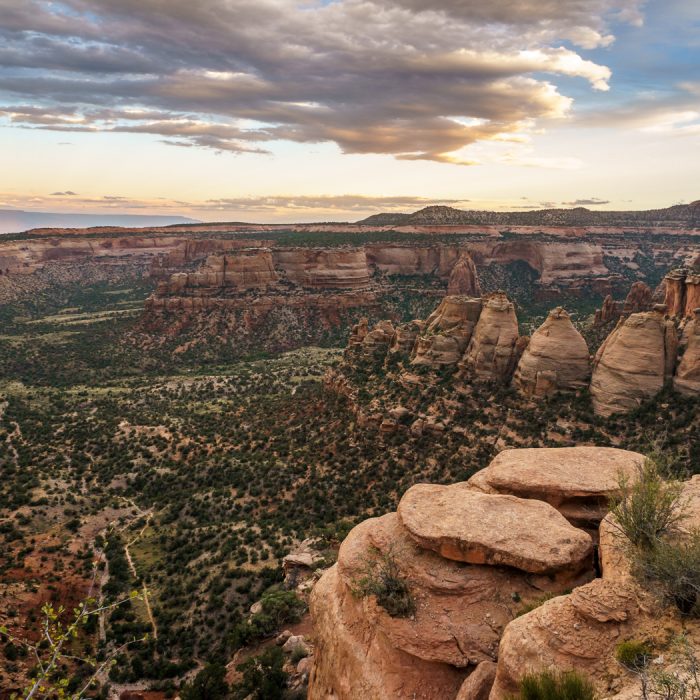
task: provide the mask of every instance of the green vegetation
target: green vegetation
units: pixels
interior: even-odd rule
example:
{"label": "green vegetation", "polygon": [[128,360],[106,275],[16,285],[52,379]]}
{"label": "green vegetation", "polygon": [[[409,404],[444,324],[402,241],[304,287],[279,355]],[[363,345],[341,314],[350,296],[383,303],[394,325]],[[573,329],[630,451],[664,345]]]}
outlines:
{"label": "green vegetation", "polygon": [[237,667],[238,671],[242,673],[243,677],[242,681],[236,685],[233,691],[233,700],[244,700],[248,698],[255,700],[282,700],[285,696],[285,689],[287,685],[287,675],[283,669],[284,658],[280,647],[269,647],[260,655],[252,658]]}
{"label": "green vegetation", "polygon": [[229,689],[228,685],[225,680],[226,669],[223,664],[209,664],[197,674],[193,680],[181,687],[179,694],[181,700],[223,700],[228,697]]}
{"label": "green vegetation", "polygon": [[619,482],[620,495],[612,500],[610,505],[615,524],[635,547],[647,549],[653,548],[661,537],[671,532],[684,516],[684,510],[681,498],[683,487],[681,483],[676,481],[667,481],[663,478],[657,465],[653,460],[647,459],[639,471],[637,477],[631,480],[625,476],[621,476]]}
{"label": "green vegetation", "polygon": [[415,613],[415,602],[408,586],[400,571],[393,552],[384,553],[374,550],[369,553],[361,575],[353,584],[353,593],[359,597],[376,596],[377,602],[383,608],[393,617],[407,617]]}
{"label": "green vegetation", "polygon": [[597,696],[594,686],[586,677],[574,671],[560,673],[547,670],[537,673],[529,673],[524,676],[521,681],[519,694],[512,700],[594,700]]}
{"label": "green vegetation", "polygon": [[617,661],[627,669],[633,671],[638,671],[645,668],[650,662],[652,657],[652,653],[651,649],[647,643],[635,640],[631,640],[619,643],[615,651],[615,657]]}

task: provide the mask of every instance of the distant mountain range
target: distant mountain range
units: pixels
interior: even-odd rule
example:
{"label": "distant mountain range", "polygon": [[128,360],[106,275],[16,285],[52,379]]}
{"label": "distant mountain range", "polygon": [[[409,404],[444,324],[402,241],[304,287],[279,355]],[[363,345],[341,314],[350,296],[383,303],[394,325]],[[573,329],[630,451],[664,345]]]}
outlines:
{"label": "distant mountain range", "polygon": [[18,210],[0,210],[0,234],[21,232],[34,228],[85,228],[97,226],[143,227],[156,226],[164,226],[176,224],[190,224],[199,223],[197,220],[179,216],[135,215],[107,214],[80,214],[24,211]]}
{"label": "distant mountain range", "polygon": [[583,207],[568,209],[550,209],[516,212],[500,212],[473,210],[461,210],[446,206],[430,206],[410,214],[379,213],[356,223],[364,225],[381,226],[466,225],[525,226],[633,226],[667,226],[700,227],[700,199],[690,204],[673,206],[663,209],[640,211],[593,211]]}

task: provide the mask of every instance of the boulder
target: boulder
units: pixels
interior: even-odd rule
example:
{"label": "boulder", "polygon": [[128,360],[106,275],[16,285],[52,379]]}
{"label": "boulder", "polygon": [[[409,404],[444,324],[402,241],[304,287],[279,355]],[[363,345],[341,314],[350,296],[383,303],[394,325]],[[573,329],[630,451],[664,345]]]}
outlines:
{"label": "boulder", "polygon": [[464,376],[470,376],[483,381],[505,381],[509,379],[517,362],[518,322],[513,305],[503,293],[494,293],[485,300],[482,311],[466,351],[460,363],[460,373]]}
{"label": "boulder", "polygon": [[467,253],[463,253],[455,264],[450,274],[448,282],[448,295],[465,295],[471,297],[481,297],[481,290],[475,264],[471,257]]}
{"label": "boulder", "polygon": [[657,311],[633,314],[629,317],[621,320],[601,346],[595,357],[591,385],[592,402],[596,414],[606,416],[614,413],[631,411],[643,402],[657,394],[672,375],[676,357],[678,341],[674,324]]}
{"label": "boulder", "polygon": [[448,486],[421,484],[415,485],[405,493],[398,506],[399,518],[413,540],[422,548],[434,550],[447,559],[476,564],[507,566],[534,574],[552,574],[563,572],[569,575],[578,573],[589,565],[593,548],[591,536],[573,526],[549,504],[536,500],[526,500],[512,496],[487,494],[472,489],[466,484],[461,483]]}
{"label": "boulder", "polygon": [[515,386],[526,395],[541,397],[563,390],[575,390],[587,385],[590,374],[590,357],[586,342],[573,325],[567,312],[560,307],[550,312],[545,322],[535,331],[521,357],[515,372],[513,380]]}
{"label": "boulder", "polygon": [[682,343],[684,351],[676,371],[673,381],[674,388],[680,393],[689,396],[700,395],[700,307],[695,312],[694,317],[686,325],[683,332]]}
{"label": "boulder", "polygon": [[486,468],[478,472],[468,482],[472,487],[493,494],[508,494],[523,498],[538,499],[550,504],[572,523],[578,525],[593,523],[597,526],[608,511],[608,500],[619,492],[619,475],[634,479],[644,461],[642,454],[610,447],[578,447],[509,449],[500,452]]}
{"label": "boulder", "polygon": [[488,700],[491,689],[495,680],[497,665],[490,661],[485,661],[480,663],[471,675],[464,682],[457,696],[456,700]]}
{"label": "boulder", "polygon": [[480,316],[482,303],[480,299],[463,296],[446,296],[427,320],[424,328],[416,342],[411,363],[415,365],[427,365],[435,367],[456,365],[467,347]]}

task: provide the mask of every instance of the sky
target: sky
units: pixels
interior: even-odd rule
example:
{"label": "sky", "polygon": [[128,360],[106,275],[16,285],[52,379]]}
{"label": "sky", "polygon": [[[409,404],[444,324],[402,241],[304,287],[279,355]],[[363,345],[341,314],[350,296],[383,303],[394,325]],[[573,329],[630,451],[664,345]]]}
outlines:
{"label": "sky", "polygon": [[0,209],[97,213],[180,214],[199,219],[273,222],[355,220],[379,211],[412,211],[428,204],[446,204],[466,209],[510,210],[581,206],[597,209],[650,209],[700,199],[700,0],[197,0],[0,0]]}

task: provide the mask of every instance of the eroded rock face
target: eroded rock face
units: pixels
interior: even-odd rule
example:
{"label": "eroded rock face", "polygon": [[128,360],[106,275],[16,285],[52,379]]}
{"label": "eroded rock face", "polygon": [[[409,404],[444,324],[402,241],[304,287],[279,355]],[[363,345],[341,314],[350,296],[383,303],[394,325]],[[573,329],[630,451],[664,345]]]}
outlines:
{"label": "eroded rock face", "polygon": [[495,293],[485,299],[482,311],[466,351],[460,363],[462,373],[483,381],[505,381],[509,379],[517,361],[518,322],[513,305],[503,293]]}
{"label": "eroded rock face", "polygon": [[369,359],[379,359],[385,356],[394,337],[395,331],[393,324],[389,320],[384,320],[378,322],[364,337],[362,341],[362,354]]}
{"label": "eroded rock face", "polygon": [[621,321],[600,347],[595,357],[591,385],[591,393],[594,410],[599,415],[610,415],[617,412],[627,412],[639,406],[643,401],[656,395],[662,388],[665,382],[671,378],[676,358],[678,342],[675,326],[658,311],[634,314]]}
{"label": "eroded rock face", "polygon": [[475,265],[471,257],[467,254],[463,254],[459,259],[453,268],[448,281],[448,295],[465,295],[471,297],[481,297],[481,290]]}
{"label": "eroded rock face", "polygon": [[413,351],[418,336],[425,325],[424,321],[418,320],[413,320],[406,323],[396,326],[394,335],[388,352],[393,355],[398,354],[404,357],[409,357]]}
{"label": "eroded rock face", "polygon": [[639,281],[633,283],[623,305],[623,314],[629,314],[652,310],[651,309],[653,305],[652,290],[643,282]]}
{"label": "eroded rock face", "polygon": [[665,297],[664,301],[671,316],[692,318],[696,308],[700,307],[700,275],[685,268],[671,271],[664,279]]}
{"label": "eroded rock face", "polygon": [[551,574],[564,571],[576,575],[589,564],[592,548],[591,536],[569,524],[564,517],[548,504],[542,501],[517,498],[513,496],[486,494],[473,490],[466,484],[456,484],[449,486],[418,484],[409,489],[400,501],[398,509],[399,518],[411,537],[423,548],[436,551],[445,558],[475,564],[508,566],[533,574]]}
{"label": "eroded rock face", "polygon": [[623,476],[631,480],[635,478],[645,458],[639,453],[614,448],[583,447],[508,449],[498,454],[488,466],[475,474],[468,482],[471,486],[486,493],[515,495],[521,498],[537,499],[549,503],[571,522],[577,525],[593,523],[597,526],[608,511],[609,498],[619,493],[619,477]]}
{"label": "eroded rock face", "polygon": [[621,315],[621,303],[614,301],[612,296],[609,293],[604,299],[603,303],[600,309],[596,309],[594,317],[594,325],[599,326],[604,325],[617,318]]}
{"label": "eroded rock face", "polygon": [[[653,648],[660,649],[667,647],[669,639],[683,631],[697,644],[700,625],[690,618],[683,619],[674,605],[665,606],[651,593],[638,586],[631,574],[631,564],[626,554],[625,541],[608,516],[602,522],[600,528],[600,559],[603,576],[575,589],[571,594],[552,599],[527,614],[517,618],[506,627],[500,643],[496,679],[490,695],[491,700],[502,700],[510,693],[515,693],[524,674],[549,669],[574,670],[587,676],[596,685],[600,698],[614,697],[637,698],[641,696],[639,682],[630,690],[630,674],[615,660],[615,649],[620,642],[628,640],[643,640]],[[684,526],[689,529],[700,525],[700,478],[696,476],[684,485],[684,495],[689,501],[688,518]],[[669,665],[669,658],[661,654],[657,662],[661,668]]]}
{"label": "eroded rock face", "polygon": [[435,311],[430,315],[421,334],[417,339],[411,363],[415,365],[426,365],[437,367],[457,364],[468,345],[481,314],[482,303],[480,299],[463,296],[446,296]]}
{"label": "eroded rock face", "polygon": [[693,319],[687,323],[683,332],[682,343],[684,347],[684,351],[676,371],[673,381],[674,387],[679,393],[690,396],[700,395],[700,307],[695,312]]}
{"label": "eroded rock face", "polygon": [[[438,553],[419,547],[403,526],[397,513],[365,521],[352,530],[340,548],[337,564],[325,573],[312,592],[311,609],[316,641],[314,667],[310,679],[309,700],[387,700],[420,698],[424,700],[466,698],[473,700],[487,696],[493,679],[498,641],[505,627],[523,605],[539,598],[544,591],[557,592],[567,586],[548,577],[537,577],[505,567],[472,565],[443,558]],[[415,613],[407,617],[391,617],[377,602],[375,596],[361,597],[351,593],[367,573],[368,562],[390,555],[396,563],[398,574],[408,585],[415,604]],[[471,688],[478,695],[465,694]]]}
{"label": "eroded rock face", "polygon": [[533,334],[517,366],[513,379],[515,386],[527,395],[539,397],[546,396],[561,390],[575,390],[586,386],[590,375],[590,364],[588,347],[582,336],[574,327],[567,312],[560,307],[551,311],[547,319]]}

